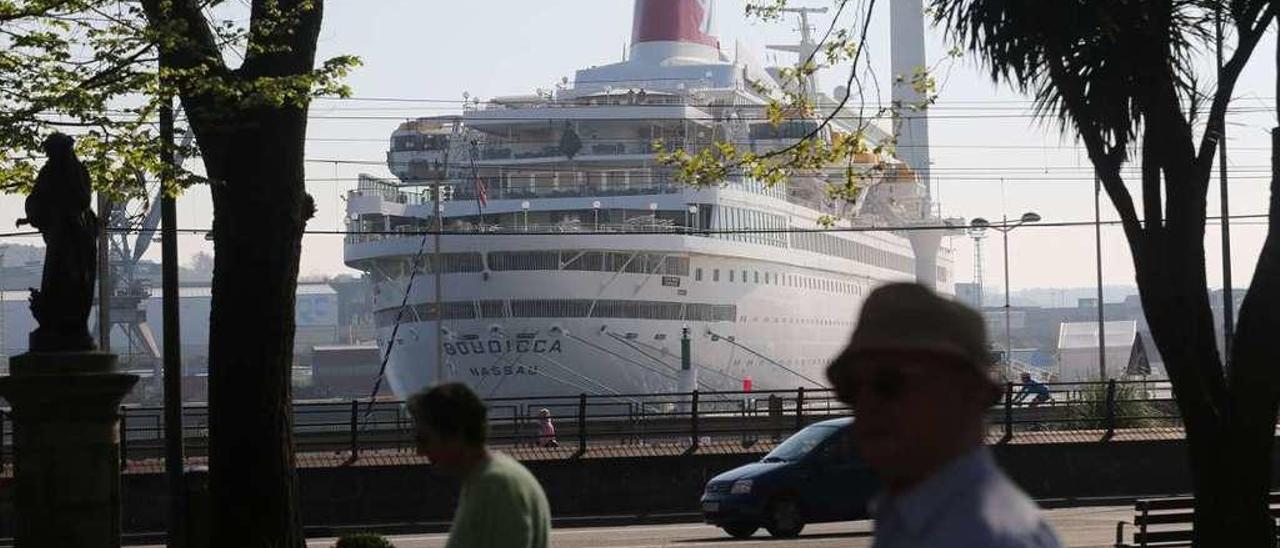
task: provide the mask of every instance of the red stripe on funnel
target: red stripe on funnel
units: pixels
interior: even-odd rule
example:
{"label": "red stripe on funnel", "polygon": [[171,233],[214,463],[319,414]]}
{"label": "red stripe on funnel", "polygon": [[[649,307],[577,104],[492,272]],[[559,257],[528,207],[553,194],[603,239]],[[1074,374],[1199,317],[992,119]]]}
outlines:
{"label": "red stripe on funnel", "polygon": [[711,15],[703,4],[710,5],[708,0],[636,0],[632,41],[636,43],[663,41],[686,42],[718,47],[718,39],[704,32],[704,28],[709,28],[707,20]]}

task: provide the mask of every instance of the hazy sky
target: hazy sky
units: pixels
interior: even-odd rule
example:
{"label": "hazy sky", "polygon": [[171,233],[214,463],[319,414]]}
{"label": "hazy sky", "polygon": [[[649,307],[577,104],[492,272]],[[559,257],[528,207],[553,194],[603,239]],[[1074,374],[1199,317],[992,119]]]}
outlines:
{"label": "hazy sky", "polygon": [[[465,91],[475,97],[528,93],[539,87],[549,88],[577,68],[619,61],[630,34],[632,0],[471,0],[464,2],[408,0],[328,0],[321,55],[356,54],[365,62],[349,80],[357,97],[458,101]],[[1048,221],[1088,221],[1093,219],[1093,185],[1090,167],[1074,140],[1061,138],[1059,128],[1032,120],[1027,98],[992,83],[972,60],[942,62],[944,88],[932,120],[933,170],[944,215],[969,219],[1037,211]],[[360,172],[388,175],[383,162],[389,135],[402,119],[457,111],[457,104],[444,102],[321,101],[313,106],[308,145],[308,185],[320,208],[311,230],[341,230],[342,198]],[[1229,131],[1232,203],[1234,214],[1265,213],[1269,150],[1268,131],[1274,124],[1273,34],[1263,44],[1237,90]],[[1095,283],[1093,228],[1027,228],[1016,230],[1011,238],[1012,287],[1087,286]],[[743,0],[719,0],[717,25],[723,48],[732,56],[737,46],[762,58],[764,44],[794,42],[796,22],[764,23],[743,18]],[[303,260],[303,274],[343,272],[341,236],[307,236]],[[1257,220],[1233,226],[1236,285],[1246,283],[1265,232]],[[1105,227],[1103,238],[1106,283],[1132,283],[1132,264],[1118,227]],[[182,228],[208,227],[210,214],[208,193],[198,188],[180,198],[179,224]],[[882,77],[889,75],[888,12],[876,13],[870,52]],[[987,285],[1002,286],[1003,265],[998,237],[984,243]],[[966,238],[953,238],[958,281],[970,281],[973,270],[973,244]],[[1219,230],[1208,231],[1211,284],[1220,284]],[[20,212],[20,197],[0,197],[0,218],[12,219]],[[943,59],[946,47],[938,30],[930,30],[930,63]],[[180,250],[184,258],[209,247],[200,237],[183,237]],[[826,74],[821,85],[829,92],[843,75]],[[1209,202],[1212,216],[1218,214],[1217,182]],[[830,5],[830,0],[792,0],[812,6]],[[1104,197],[1103,218],[1115,217]]]}

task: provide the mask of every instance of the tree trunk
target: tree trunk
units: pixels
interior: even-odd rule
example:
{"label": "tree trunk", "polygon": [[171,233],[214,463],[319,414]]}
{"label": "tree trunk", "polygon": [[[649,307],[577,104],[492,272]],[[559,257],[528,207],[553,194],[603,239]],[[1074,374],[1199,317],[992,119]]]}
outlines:
{"label": "tree trunk", "polygon": [[298,85],[310,90],[323,11],[323,0],[247,0],[251,14],[241,68],[230,70],[223,61],[224,49],[204,13],[206,3],[195,0],[142,0],[140,4],[155,35],[162,68],[169,69],[203,157],[214,203],[213,236],[215,251],[209,340],[210,480],[212,545],[219,548],[305,548],[297,508],[297,488],[292,439],[291,390],[297,276],[305,223],[314,213],[314,204],[305,192],[305,142],[309,100],[292,93]]}
{"label": "tree trunk", "polygon": [[1269,229],[1247,295],[1242,304],[1233,347],[1232,365],[1229,375],[1232,392],[1232,437],[1226,451],[1218,449],[1222,461],[1219,466],[1222,477],[1217,480],[1233,487],[1222,508],[1214,508],[1236,532],[1230,539],[1238,546],[1275,546],[1275,533],[1267,499],[1273,480],[1272,476],[1277,410],[1280,405],[1277,395],[1280,361],[1280,349],[1273,339],[1280,330],[1280,231],[1276,230],[1280,222],[1280,127],[1272,131],[1272,171]]}
{"label": "tree trunk", "polygon": [[[1134,257],[1145,314],[1173,385],[1186,432],[1193,491],[1196,498],[1195,546],[1210,548],[1221,546],[1274,546],[1274,529],[1267,502],[1270,485],[1276,409],[1271,387],[1276,357],[1260,360],[1241,356],[1257,346],[1249,341],[1238,347],[1231,383],[1227,382],[1218,349],[1205,276],[1202,228],[1173,221],[1168,226],[1145,229],[1143,239],[1134,245]],[[1265,330],[1243,326],[1236,339],[1256,338],[1259,342],[1275,333],[1274,323],[1270,334],[1257,338],[1251,334]],[[1174,203],[1171,196],[1170,209],[1202,206],[1198,204]],[[1250,301],[1258,303],[1266,301],[1262,294],[1251,290]],[[1249,323],[1260,325],[1261,314],[1255,313]],[[1259,289],[1274,284],[1254,280]],[[1269,311],[1280,306],[1258,306]]]}
{"label": "tree trunk", "polygon": [[291,422],[291,378],[295,324],[295,303],[302,235],[311,205],[305,193],[303,160],[306,110],[286,108],[245,113],[245,122],[226,139],[225,181],[213,186],[215,258],[209,340],[210,459],[213,547],[301,548],[304,544],[295,498],[297,493]]}

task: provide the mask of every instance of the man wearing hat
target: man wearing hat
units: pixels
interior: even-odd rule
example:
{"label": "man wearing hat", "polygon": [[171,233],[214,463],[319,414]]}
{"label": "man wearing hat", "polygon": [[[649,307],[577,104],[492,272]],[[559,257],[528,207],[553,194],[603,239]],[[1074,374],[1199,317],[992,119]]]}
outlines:
{"label": "man wearing hat", "polygon": [[976,312],[916,284],[898,283],[881,287],[869,294],[849,345],[827,370],[839,398],[854,407],[853,435],[860,453],[881,479],[886,487],[874,507],[876,548],[935,548],[952,547],[995,548],[1058,548],[1061,544],[1033,501],[1000,471],[985,444],[985,411],[1001,392],[988,373],[989,356],[986,346],[985,322]]}

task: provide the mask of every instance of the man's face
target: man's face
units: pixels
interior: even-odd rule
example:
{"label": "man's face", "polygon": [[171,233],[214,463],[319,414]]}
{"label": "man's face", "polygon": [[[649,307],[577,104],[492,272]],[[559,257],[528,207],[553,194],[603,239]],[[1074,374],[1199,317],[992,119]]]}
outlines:
{"label": "man's face", "polygon": [[438,432],[423,421],[415,421],[415,441],[418,454],[428,457],[430,462],[447,472],[457,469],[463,453],[464,446],[460,440],[442,437]]}
{"label": "man's face", "polygon": [[979,420],[985,405],[981,401],[989,387],[978,374],[962,364],[927,354],[899,353],[884,353],[857,357],[855,363],[836,365],[848,369],[836,379],[839,393],[851,400],[855,413],[853,432],[858,449],[868,463],[888,480],[918,476],[963,442],[961,437],[970,435],[973,420]]}

